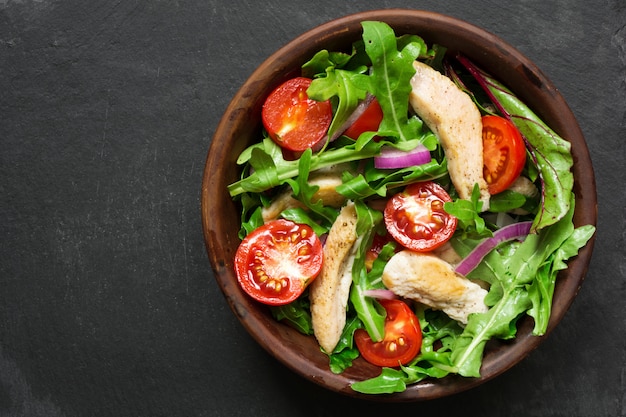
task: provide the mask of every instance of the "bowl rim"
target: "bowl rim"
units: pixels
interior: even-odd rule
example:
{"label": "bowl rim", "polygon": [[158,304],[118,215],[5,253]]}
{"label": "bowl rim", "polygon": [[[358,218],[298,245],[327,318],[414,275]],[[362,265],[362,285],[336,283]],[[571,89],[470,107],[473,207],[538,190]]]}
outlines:
{"label": "bowl rim", "polygon": [[[224,163],[233,162],[231,132],[235,126],[246,119],[258,124],[254,117],[254,102],[258,107],[260,96],[288,77],[297,59],[293,56],[308,57],[322,48],[332,49],[333,41],[337,36],[345,37],[354,36],[355,30],[360,34],[360,21],[377,20],[387,22],[399,34],[416,27],[425,29],[415,34],[422,36],[431,44],[434,38],[463,34],[464,38],[449,38],[453,49],[460,42],[472,42],[477,45],[470,58],[479,64],[496,58],[499,65],[488,69],[496,78],[509,80],[506,84],[533,109],[542,109],[537,114],[571,143],[574,162],[576,208],[574,225],[597,224],[597,199],[594,173],[586,143],[575,117],[556,87],[533,62],[507,42],[484,29],[458,18],[430,11],[411,9],[392,8],[354,13],[328,21],[299,35],[271,54],[248,78],[233,97],[217,126],[207,154],[201,189],[201,213],[204,241],[214,276],[231,309],[244,327],[257,343],[287,368],[318,385],[347,396],[372,400],[405,402],[434,399],[468,390],[494,378],[520,362],[544,340],[561,320],[576,296],[584,280],[593,249],[595,234],[575,258],[570,259],[567,270],[560,273],[552,313],[546,333],[542,336],[531,336],[532,324],[529,318],[521,318],[517,337],[511,342],[506,342],[496,349],[504,352],[500,355],[496,353],[484,359],[480,378],[466,378],[453,375],[437,380],[428,380],[409,386],[405,392],[386,395],[370,395],[358,393],[349,387],[355,380],[344,374],[333,374],[328,368],[322,369],[309,361],[301,361],[302,355],[295,344],[285,342],[286,332],[296,332],[290,329],[267,330],[268,320],[274,320],[260,314],[250,314],[250,301],[238,287],[232,267],[234,254],[233,245],[237,246],[239,239],[226,231],[233,226],[221,218],[221,211],[232,207],[213,207],[215,201],[229,197],[225,187],[230,181],[217,174]],[[528,90],[516,92],[515,84],[524,80]]]}

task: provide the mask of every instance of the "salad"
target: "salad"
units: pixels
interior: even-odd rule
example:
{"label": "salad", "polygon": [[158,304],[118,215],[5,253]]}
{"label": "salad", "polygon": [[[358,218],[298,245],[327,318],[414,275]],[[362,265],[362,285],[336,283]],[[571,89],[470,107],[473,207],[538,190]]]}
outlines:
{"label": "salad", "polygon": [[401,392],[410,384],[451,374],[478,378],[486,343],[492,339],[514,339],[517,319],[527,314],[534,319],[533,335],[542,335],[547,329],[557,274],[596,232],[593,224],[575,228],[572,219],[574,210],[572,160],[569,142],[558,136],[506,87],[461,54],[450,58],[442,45],[427,45],[419,35],[398,35],[384,22],[364,21],[362,37],[349,52],[321,50],[302,66],[300,75],[279,85],[266,99],[262,109],[263,130],[258,142],[244,150],[237,161],[243,171],[240,179],[228,186],[228,192],[241,205],[241,241],[235,257],[235,270],[240,287],[256,301],[268,305],[275,318],[316,339],[333,372],[342,373],[359,356],[382,369],[379,376],[352,384],[355,391],[372,394]]}

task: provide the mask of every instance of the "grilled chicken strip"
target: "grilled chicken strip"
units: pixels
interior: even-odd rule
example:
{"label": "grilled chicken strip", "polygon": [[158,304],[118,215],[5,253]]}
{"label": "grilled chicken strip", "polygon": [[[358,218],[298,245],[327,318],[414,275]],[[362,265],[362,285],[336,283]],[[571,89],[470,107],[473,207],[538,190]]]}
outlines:
{"label": "grilled chicken strip", "polygon": [[489,206],[489,194],[487,184],[483,177],[483,158],[482,125],[480,112],[469,96],[455,85],[450,79],[431,67],[419,61],[414,61],[414,67],[417,71],[411,80],[412,91],[409,99],[411,106],[416,113],[437,136],[446,156],[451,180],[460,197],[464,199],[470,199],[475,183],[479,186],[483,210],[487,210]]}
{"label": "grilled chicken strip", "polygon": [[484,302],[487,291],[472,281],[456,273],[451,265],[434,255],[404,250],[392,256],[384,269],[382,279],[385,286],[397,295],[414,300],[446,313],[449,317],[463,324],[467,323],[469,313],[485,312],[489,309]]}
{"label": "grilled chicken strip", "polygon": [[356,232],[357,216],[354,204],[350,201],[342,210],[330,230],[324,246],[324,263],[321,273],[310,286],[310,295],[312,322],[315,336],[325,352],[331,353],[337,345],[346,322],[346,310],[352,279],[352,268],[359,243]]}

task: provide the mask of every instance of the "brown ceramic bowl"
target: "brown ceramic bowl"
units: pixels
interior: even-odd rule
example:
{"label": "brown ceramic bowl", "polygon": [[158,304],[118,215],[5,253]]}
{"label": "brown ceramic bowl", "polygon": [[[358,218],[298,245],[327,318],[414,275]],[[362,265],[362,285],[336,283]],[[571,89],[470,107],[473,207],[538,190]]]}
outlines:
{"label": "brown ceramic bowl", "polygon": [[[215,278],[234,313],[256,341],[279,361],[298,374],[330,390],[351,396],[389,401],[413,401],[437,398],[470,389],[506,371],[525,357],[546,338],[532,336],[533,319],[526,317],[519,321],[518,336],[511,342],[490,341],[486,349],[480,378],[449,376],[439,380],[427,380],[409,387],[405,392],[381,396],[361,395],[350,388],[351,383],[378,375],[381,370],[359,359],[344,373],[336,375],[329,370],[327,357],[321,353],[314,337],[305,336],[273,319],[264,306],[252,300],[239,288],[233,269],[233,259],[239,243],[238,237],[240,209],[229,197],[227,185],[237,180],[239,174],[235,161],[242,150],[260,137],[260,110],[264,99],[274,87],[298,72],[301,65],[321,49],[340,50],[347,48],[362,35],[361,21],[374,20],[387,22],[398,35],[408,33],[421,35],[429,44],[436,43],[446,46],[450,52],[460,51],[509,87],[558,133],[571,142],[574,161],[576,208],[574,219],[575,225],[596,224],[597,216],[595,181],[586,143],[575,118],[557,89],[533,63],[514,48],[489,32],[454,18],[426,11],[392,9],[359,13],[328,22],[303,34],[270,56],[250,77],[233,98],[215,132],[207,158],[202,185],[202,215],[204,236]],[[590,260],[593,244],[592,240],[560,275],[554,296],[552,316],[548,328],[548,334],[563,317],[580,288]]]}

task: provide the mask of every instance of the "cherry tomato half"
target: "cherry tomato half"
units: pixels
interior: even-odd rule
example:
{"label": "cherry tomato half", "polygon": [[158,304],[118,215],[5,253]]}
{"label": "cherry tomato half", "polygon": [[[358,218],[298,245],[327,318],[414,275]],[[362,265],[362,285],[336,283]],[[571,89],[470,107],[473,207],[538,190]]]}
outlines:
{"label": "cherry tomato half", "polygon": [[395,195],[388,201],[384,211],[384,218],[387,230],[398,243],[411,250],[422,252],[430,251],[442,245],[451,238],[457,227],[457,218],[444,211],[444,203],[452,201],[448,193],[438,184],[430,181],[411,184],[406,187],[404,191]]}
{"label": "cherry tomato half", "polygon": [[380,300],[381,305],[385,308],[387,314],[384,327],[385,334],[383,340],[379,342],[373,342],[366,330],[358,329],[354,335],[357,348],[365,360],[377,366],[394,367],[405,365],[415,358],[420,351],[422,340],[422,333],[419,325],[419,321],[413,312],[406,303],[400,300]]}
{"label": "cherry tomato half", "polygon": [[396,241],[406,248],[419,252],[427,252],[437,248],[449,240],[456,230],[457,218],[446,212],[443,208],[444,203],[452,201],[449,194],[438,183],[428,182],[420,182],[407,186],[404,191],[390,198],[384,211],[385,223],[387,230]]}
{"label": "cherry tomato half", "polygon": [[316,101],[309,98],[307,94],[307,90],[311,83],[311,78],[297,77],[287,81],[279,86],[268,96],[262,108],[262,122],[270,137],[281,147],[293,151],[300,152],[319,144],[325,136],[332,120],[332,107],[330,101]]}
{"label": "cherry tomato half", "polygon": [[491,194],[497,194],[507,189],[518,177],[524,168],[526,160],[526,151],[525,144],[518,129],[512,122],[499,116],[489,115],[482,117],[483,129],[482,133],[483,141],[483,149],[484,163],[483,176],[488,185],[488,189]]}
{"label": "cherry tomato half", "polygon": [[300,224],[284,219],[279,219],[267,223],[253,231],[245,237],[239,246],[235,256],[235,270],[239,284],[246,293],[256,300],[269,305],[283,305],[295,300],[317,276],[322,268],[323,260],[323,254],[322,245],[318,237],[308,225]]}
{"label": "cherry tomato half", "polygon": [[382,109],[377,99],[375,97],[361,115],[357,119],[344,133],[344,135],[354,140],[358,139],[361,134],[365,132],[374,132],[378,131],[379,126],[383,118],[383,114]]}

